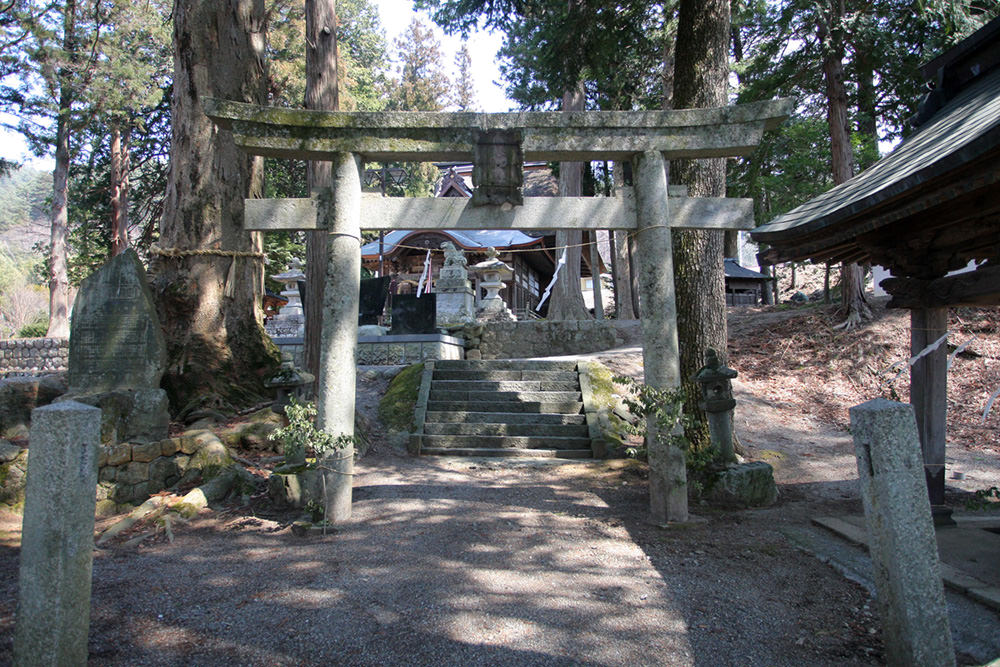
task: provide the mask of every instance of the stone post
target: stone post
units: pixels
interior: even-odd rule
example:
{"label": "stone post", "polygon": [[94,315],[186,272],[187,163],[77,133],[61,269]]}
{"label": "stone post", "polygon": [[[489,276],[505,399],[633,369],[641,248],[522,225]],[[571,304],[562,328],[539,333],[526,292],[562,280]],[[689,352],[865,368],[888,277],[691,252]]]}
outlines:
{"label": "stone post", "polygon": [[882,399],[874,399],[850,409],[851,424],[869,538],[869,546],[882,621],[888,665],[920,667],[955,665],[955,659],[939,564],[936,540],[923,472],[919,436],[912,406]]}
{"label": "stone post", "polygon": [[65,401],[34,409],[32,414],[19,576],[19,597],[12,661],[17,665],[83,665],[87,663],[90,608],[97,460],[100,441],[101,410],[75,401]]}
{"label": "stone post", "polygon": [[[644,382],[648,385],[662,389],[674,389],[680,385],[679,351],[676,324],[676,311],[671,231],[669,221],[666,167],[661,152],[647,151],[636,157],[634,182],[637,210],[637,239],[643,342]],[[647,445],[650,474],[650,508],[652,522],[661,524],[670,521],[682,522],[688,519],[687,483],[684,453],[677,447],[659,444],[654,422],[652,418],[648,421]]]}
{"label": "stone post", "polygon": [[[349,153],[337,153],[332,160],[332,182],[330,190],[324,193],[328,231],[328,258],[324,296],[320,358],[319,397],[317,405],[319,427],[331,434],[353,436],[356,377],[357,326],[359,309],[360,259],[361,164],[359,157]],[[330,454],[323,461],[322,487],[316,491],[324,496],[325,520],[331,523],[343,522],[351,517],[353,470],[353,445]]]}

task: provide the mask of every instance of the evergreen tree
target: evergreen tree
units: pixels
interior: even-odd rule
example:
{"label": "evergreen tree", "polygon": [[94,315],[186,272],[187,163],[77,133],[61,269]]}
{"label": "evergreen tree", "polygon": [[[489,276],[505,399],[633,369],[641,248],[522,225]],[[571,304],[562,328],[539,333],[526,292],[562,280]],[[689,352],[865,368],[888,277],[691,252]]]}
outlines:
{"label": "evergreen tree", "polygon": [[419,111],[440,111],[447,105],[450,86],[448,78],[444,72],[440,43],[436,40],[430,27],[414,17],[404,34],[394,42],[399,67],[387,99],[387,109],[392,110]]}
{"label": "evergreen tree", "polygon": [[[29,0],[15,0],[0,27],[2,74],[18,78],[0,92],[0,107],[20,119],[17,127],[37,154],[55,153],[49,250],[50,336],[68,336],[68,281],[67,260],[69,172],[74,153],[83,143],[82,130],[98,115],[115,113],[119,118],[126,117],[128,105],[142,105],[159,92],[162,57],[162,27],[164,14],[155,2],[138,5],[121,0],[69,0],[61,4]],[[115,185],[120,193],[120,182]]]}
{"label": "evergreen tree", "polygon": [[455,74],[454,78],[455,86],[453,102],[458,111],[475,111],[478,107],[476,100],[477,95],[474,81],[472,77],[472,61],[467,42],[463,41],[462,45],[455,58]]}

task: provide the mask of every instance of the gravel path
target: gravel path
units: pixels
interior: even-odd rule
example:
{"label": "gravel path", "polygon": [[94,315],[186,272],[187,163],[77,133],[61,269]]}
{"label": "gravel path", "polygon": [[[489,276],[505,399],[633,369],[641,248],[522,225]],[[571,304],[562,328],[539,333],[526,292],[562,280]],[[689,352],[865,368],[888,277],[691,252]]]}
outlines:
{"label": "gravel path", "polygon": [[[173,544],[162,540],[97,553],[94,570],[91,665],[327,664],[490,665],[498,664],[830,665],[877,664],[879,646],[867,592],[791,545],[779,531],[789,520],[781,510],[704,515],[705,523],[667,531],[644,524],[646,488],[641,465],[628,462],[558,463],[410,458],[384,454],[362,461],[356,480],[354,518],[340,533],[297,538],[282,523],[235,513],[210,515],[178,530]],[[8,546],[1,554],[5,600],[16,599],[16,552]],[[12,618],[8,601],[0,623],[4,649],[9,649]]]}
{"label": "gravel path", "polygon": [[[809,524],[810,516],[861,512],[850,438],[785,404],[757,399],[737,382],[738,426],[746,450],[774,464],[782,498],[770,509],[723,512],[699,505],[692,508],[702,522],[666,530],[645,524],[647,489],[644,465],[632,461],[576,462],[419,458],[396,454],[382,441],[357,466],[353,520],[336,533],[296,538],[288,528],[291,518],[245,507],[221,508],[176,528],[173,543],[161,535],[131,547],[119,546],[95,552],[90,650],[92,665],[767,665],[882,664],[880,628],[868,590],[808,553],[830,536]],[[8,664],[17,593],[18,519],[0,516],[0,664]],[[619,372],[635,372],[636,355],[621,353],[604,359]],[[969,471],[996,480],[998,462],[967,459]]]}

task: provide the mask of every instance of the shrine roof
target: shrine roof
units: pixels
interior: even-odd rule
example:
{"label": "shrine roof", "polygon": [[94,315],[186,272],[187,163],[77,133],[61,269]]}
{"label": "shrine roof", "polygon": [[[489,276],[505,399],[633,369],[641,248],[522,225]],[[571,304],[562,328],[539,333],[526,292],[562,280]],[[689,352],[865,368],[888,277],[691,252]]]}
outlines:
{"label": "shrine roof", "polygon": [[[996,233],[1000,226],[1000,171],[995,167],[1000,156],[1000,68],[994,54],[965,74],[963,85],[933,92],[919,115],[920,127],[892,152],[856,176],[751,232],[753,239],[771,247],[763,256],[772,262],[804,259],[878,263],[892,268],[897,275],[940,275],[973,259],[985,259],[996,251]],[[984,28],[1000,39],[1000,22],[995,21]],[[949,74],[937,71],[938,80],[949,80]],[[953,57],[940,62],[956,62]]]}
{"label": "shrine roof", "polygon": [[[391,254],[400,246],[405,245],[406,240],[418,234],[439,234],[449,237],[456,246],[464,250],[482,251],[491,246],[499,250],[536,245],[542,243],[542,238],[529,235],[517,230],[442,230],[396,230],[386,233],[383,240],[383,255]],[[368,259],[377,258],[379,253],[379,242],[376,240],[361,246],[362,257]]]}

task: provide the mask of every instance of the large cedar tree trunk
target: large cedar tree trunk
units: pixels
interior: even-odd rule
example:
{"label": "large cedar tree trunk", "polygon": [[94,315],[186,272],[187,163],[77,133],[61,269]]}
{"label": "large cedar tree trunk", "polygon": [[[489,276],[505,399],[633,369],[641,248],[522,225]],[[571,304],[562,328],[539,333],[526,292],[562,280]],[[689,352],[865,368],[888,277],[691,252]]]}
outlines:
{"label": "large cedar tree trunk", "polygon": [[[67,204],[68,192],[70,114],[73,102],[72,73],[65,66],[60,72],[59,111],[56,122],[55,163],[53,173],[53,197],[50,222],[49,303],[49,324],[46,336],[65,338],[69,336],[69,301],[67,256],[68,216]],[[76,0],[68,0],[63,15],[63,49],[73,59],[77,48],[76,39]]]}
{"label": "large cedar tree trunk", "polygon": [[[154,290],[168,348],[168,367],[163,382],[174,412],[184,408],[192,399],[216,401],[222,407],[246,405],[266,394],[261,379],[275,367],[276,351],[263,330],[261,303],[263,275],[261,234],[243,231],[244,198],[261,195],[262,161],[237,150],[230,132],[217,128],[202,111],[202,98],[209,97],[261,104],[265,101],[265,41],[263,0],[221,0],[209,3],[198,0],[174,0],[174,65],[170,170],[160,232],[159,248],[180,256],[158,255],[154,264]],[[220,254],[189,254],[214,250]],[[234,256],[225,253],[248,253],[252,256]]]}
{"label": "large cedar tree trunk", "polygon": [[[686,230],[674,232],[673,237],[681,382],[687,396],[684,410],[695,418],[694,425],[687,435],[694,446],[708,446],[709,440],[706,415],[698,406],[700,393],[693,377],[704,361],[705,349],[714,348],[725,362],[727,337],[723,258],[724,233],[720,231]],[[680,0],[673,97],[674,108],[700,108],[726,106],[729,71],[728,51],[730,22],[730,0]],[[725,159],[703,160],[677,160],[671,165],[670,182],[688,185],[689,197],[725,197]]]}
{"label": "large cedar tree trunk", "polygon": [[[306,108],[320,110],[339,110],[338,74],[336,31],[337,21],[335,0],[306,0]],[[305,363],[308,370],[319,381],[320,344],[322,325],[322,307],[327,265],[327,233],[323,231],[308,232],[306,266],[307,282],[305,310],[306,314]],[[311,192],[317,192],[330,186],[332,179],[331,162],[310,161],[307,165],[307,181]]]}
{"label": "large cedar tree trunk", "polygon": [[[844,0],[830,0],[829,7],[817,24],[817,34],[823,48],[823,68],[827,102],[827,114],[831,143],[832,168],[834,184],[838,185],[850,179],[853,174],[853,157],[847,115],[847,97],[843,64],[844,50],[844,29],[843,22],[845,14]],[[841,269],[841,292],[842,300],[840,314],[844,319],[841,327],[849,329],[872,317],[864,291],[863,272],[859,265],[845,262]]]}
{"label": "large cedar tree trunk", "polygon": [[[565,247],[566,259],[566,264],[561,270],[552,292],[552,299],[547,315],[548,320],[583,320],[591,318],[582,297],[581,282],[582,231],[577,230],[558,230],[556,234],[556,247]],[[559,196],[581,196],[583,162],[561,162],[559,166]],[[565,92],[562,103],[562,111],[577,111],[585,109],[584,94],[581,85],[576,90]]]}
{"label": "large cedar tree trunk", "polygon": [[127,127],[123,130],[121,122],[117,120],[113,123],[110,149],[111,155],[111,217],[112,243],[111,254],[115,256],[122,253],[129,246],[128,231],[128,217],[129,163],[129,141],[130,133]]}

